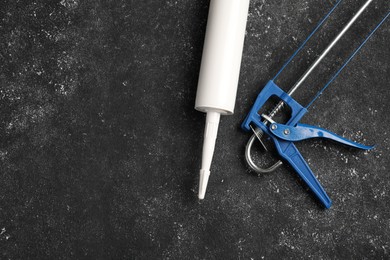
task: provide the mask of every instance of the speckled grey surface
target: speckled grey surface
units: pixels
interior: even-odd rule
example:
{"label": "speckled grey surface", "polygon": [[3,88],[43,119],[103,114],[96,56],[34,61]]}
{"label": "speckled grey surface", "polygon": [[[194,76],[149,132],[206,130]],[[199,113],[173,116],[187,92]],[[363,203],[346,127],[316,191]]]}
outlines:
{"label": "speckled grey surface", "polygon": [[[291,169],[285,166],[272,174],[258,176],[247,169],[243,154],[248,135],[238,128],[258,93],[335,1],[281,1],[251,0],[235,115],[222,118],[206,199],[200,203],[197,199],[197,185],[205,115],[193,109],[208,9],[208,0],[120,1],[65,0],[59,1],[10,1],[3,0],[0,11],[0,259],[390,259],[390,197],[389,80],[389,21],[380,29],[348,67],[312,107],[303,122],[324,127],[354,140],[378,146],[372,152],[361,152],[328,142],[306,141],[297,145],[335,204],[330,210],[324,210]],[[378,0],[373,3],[368,13],[355,25],[296,97],[300,102],[307,102],[312,90],[317,89],[390,8],[387,0]],[[320,51],[364,1],[346,0],[324,28],[281,79],[279,83],[285,90],[309,64]]]}

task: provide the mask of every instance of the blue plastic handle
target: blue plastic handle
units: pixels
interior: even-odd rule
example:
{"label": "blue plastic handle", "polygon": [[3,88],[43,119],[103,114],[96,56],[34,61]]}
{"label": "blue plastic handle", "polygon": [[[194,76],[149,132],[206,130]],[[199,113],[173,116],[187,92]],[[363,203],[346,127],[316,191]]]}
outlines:
{"label": "blue plastic handle", "polygon": [[278,151],[279,155],[291,165],[301,178],[306,183],[316,196],[326,208],[331,208],[332,202],[323,188],[314,175],[312,171],[302,156],[297,149],[295,145],[291,142],[289,142],[278,140],[279,141],[274,141]]}
{"label": "blue plastic handle", "polygon": [[290,141],[286,141],[279,138],[272,134],[268,128],[260,121],[252,121],[253,124],[263,130],[263,132],[269,136],[273,141],[278,152],[281,157],[291,165],[301,178],[309,187],[315,195],[326,208],[328,208],[331,206],[332,202],[321,185],[318,181],[313,173],[299,152],[294,144]]}
{"label": "blue plastic handle", "polygon": [[275,123],[270,126],[270,131],[276,136],[281,139],[294,142],[312,138],[323,138],[328,139],[356,148],[360,149],[367,150],[374,148],[374,146],[367,146],[347,139],[327,130],[322,128],[304,124],[298,124],[294,127],[276,123]]}

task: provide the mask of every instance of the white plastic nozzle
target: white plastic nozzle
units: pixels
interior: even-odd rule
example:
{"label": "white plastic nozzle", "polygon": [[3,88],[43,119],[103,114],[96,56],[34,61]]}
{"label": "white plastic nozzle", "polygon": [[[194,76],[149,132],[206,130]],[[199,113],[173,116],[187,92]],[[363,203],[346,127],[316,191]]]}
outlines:
{"label": "white plastic nozzle", "polygon": [[205,128],[203,145],[202,160],[202,166],[200,172],[199,191],[198,195],[199,199],[204,199],[210,173],[210,169],[213,156],[218,129],[220,117],[220,113],[211,111],[207,112]]}

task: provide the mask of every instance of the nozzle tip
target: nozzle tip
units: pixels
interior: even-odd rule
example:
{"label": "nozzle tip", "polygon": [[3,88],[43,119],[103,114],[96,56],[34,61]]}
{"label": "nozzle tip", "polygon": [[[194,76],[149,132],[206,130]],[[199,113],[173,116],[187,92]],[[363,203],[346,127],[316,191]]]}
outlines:
{"label": "nozzle tip", "polygon": [[200,200],[204,199],[207,187],[208,181],[210,175],[210,171],[208,170],[201,169],[200,172],[199,188],[198,197]]}

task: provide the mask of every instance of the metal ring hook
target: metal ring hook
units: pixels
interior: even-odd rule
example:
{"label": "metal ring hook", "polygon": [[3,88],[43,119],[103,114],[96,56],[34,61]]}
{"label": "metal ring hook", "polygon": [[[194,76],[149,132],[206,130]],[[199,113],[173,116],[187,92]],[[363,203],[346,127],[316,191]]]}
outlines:
{"label": "metal ring hook", "polygon": [[265,169],[258,166],[254,163],[251,157],[251,149],[254,142],[256,138],[258,139],[263,147],[266,151],[268,150],[264,144],[261,140],[263,133],[260,129],[256,129],[256,130],[251,127],[254,133],[248,141],[245,150],[245,157],[248,164],[255,172],[260,173],[269,173],[275,170],[281,165],[283,164],[283,162],[279,160],[276,163],[269,167]]}

